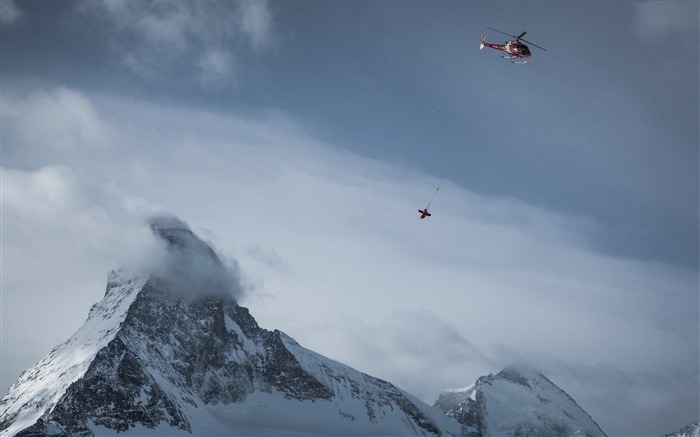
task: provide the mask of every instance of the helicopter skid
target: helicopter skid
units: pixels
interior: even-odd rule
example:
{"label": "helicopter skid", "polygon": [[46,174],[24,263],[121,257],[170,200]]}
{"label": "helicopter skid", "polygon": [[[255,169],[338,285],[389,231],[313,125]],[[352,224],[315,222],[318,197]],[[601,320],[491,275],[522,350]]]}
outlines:
{"label": "helicopter skid", "polygon": [[527,60],[521,57],[515,56],[510,56],[502,55],[501,58],[508,59],[513,63],[519,64],[523,64],[527,63]]}

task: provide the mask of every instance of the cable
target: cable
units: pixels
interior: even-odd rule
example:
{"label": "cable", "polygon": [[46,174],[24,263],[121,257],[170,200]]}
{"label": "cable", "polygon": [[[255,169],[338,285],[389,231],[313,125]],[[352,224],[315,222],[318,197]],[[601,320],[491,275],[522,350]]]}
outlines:
{"label": "cable", "polygon": [[[464,140],[456,151],[452,156],[450,161],[447,165],[438,185],[431,198],[426,208],[426,212],[428,210],[436,196],[441,186],[451,172],[455,165],[457,158],[468,141],[475,126],[485,109],[487,100],[484,100],[479,111],[473,120]],[[500,82],[500,81],[508,65],[509,64],[505,64],[496,82]]]}

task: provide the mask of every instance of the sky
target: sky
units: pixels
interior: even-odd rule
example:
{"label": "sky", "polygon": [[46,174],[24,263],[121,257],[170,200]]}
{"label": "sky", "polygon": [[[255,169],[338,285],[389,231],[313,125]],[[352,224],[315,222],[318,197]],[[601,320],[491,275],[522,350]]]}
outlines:
{"label": "sky", "polygon": [[[700,418],[699,173],[699,3],[694,1],[431,2],[413,1],[129,2],[113,1],[65,2],[0,0],[1,170],[1,391],[78,329],[92,305],[102,298],[110,269],[142,265],[153,253],[153,238],[144,220],[152,214],[174,213],[241,271],[245,293],[238,298],[264,329],[281,329],[305,347],[394,384],[432,405],[443,389],[469,386],[479,377],[518,362],[530,363],[573,397],[609,435],[662,435]],[[540,46],[525,65],[513,65],[491,49],[479,50],[479,38],[502,44],[508,38],[483,26],[519,35]],[[417,210],[429,204],[432,217],[420,221]]]}

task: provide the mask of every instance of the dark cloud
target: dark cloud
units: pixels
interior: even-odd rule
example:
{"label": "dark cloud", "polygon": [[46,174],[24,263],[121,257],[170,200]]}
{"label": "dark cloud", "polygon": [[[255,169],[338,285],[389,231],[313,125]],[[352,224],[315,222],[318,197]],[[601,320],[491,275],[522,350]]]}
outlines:
{"label": "dark cloud", "polygon": [[103,25],[101,29],[111,42],[112,49],[118,53],[124,66],[139,77],[157,81],[183,79],[186,83],[193,79],[206,87],[218,87],[235,83],[237,71],[240,67],[238,57],[249,52],[259,53],[265,50],[273,43],[273,20],[266,1],[213,2],[209,1],[168,2],[152,1],[119,1],[93,1],[80,3],[80,11],[91,20],[97,20]]}

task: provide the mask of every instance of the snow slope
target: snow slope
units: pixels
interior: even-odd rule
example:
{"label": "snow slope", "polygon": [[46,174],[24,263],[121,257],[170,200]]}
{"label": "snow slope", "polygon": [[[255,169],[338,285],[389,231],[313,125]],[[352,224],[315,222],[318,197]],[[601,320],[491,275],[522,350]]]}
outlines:
{"label": "snow slope", "polygon": [[567,394],[538,372],[528,367],[507,367],[496,375],[482,376],[471,386],[464,389],[448,390],[442,393],[434,406],[468,427],[475,436],[540,436],[544,437],[567,436],[604,436],[605,434],[591,417]]}
{"label": "snow slope", "polygon": [[112,272],[109,277],[107,289],[104,299],[91,308],[86,322],[70,339],[57,347],[34,367],[22,373],[16,383],[9,389],[7,394],[0,402],[0,427],[3,431],[3,435],[11,435],[35,423],[44,412],[53,408],[66,391],[68,387],[83,376],[99,351],[103,349],[115,336],[121,323],[126,316],[126,312],[146,280],[121,277],[119,272]]}

